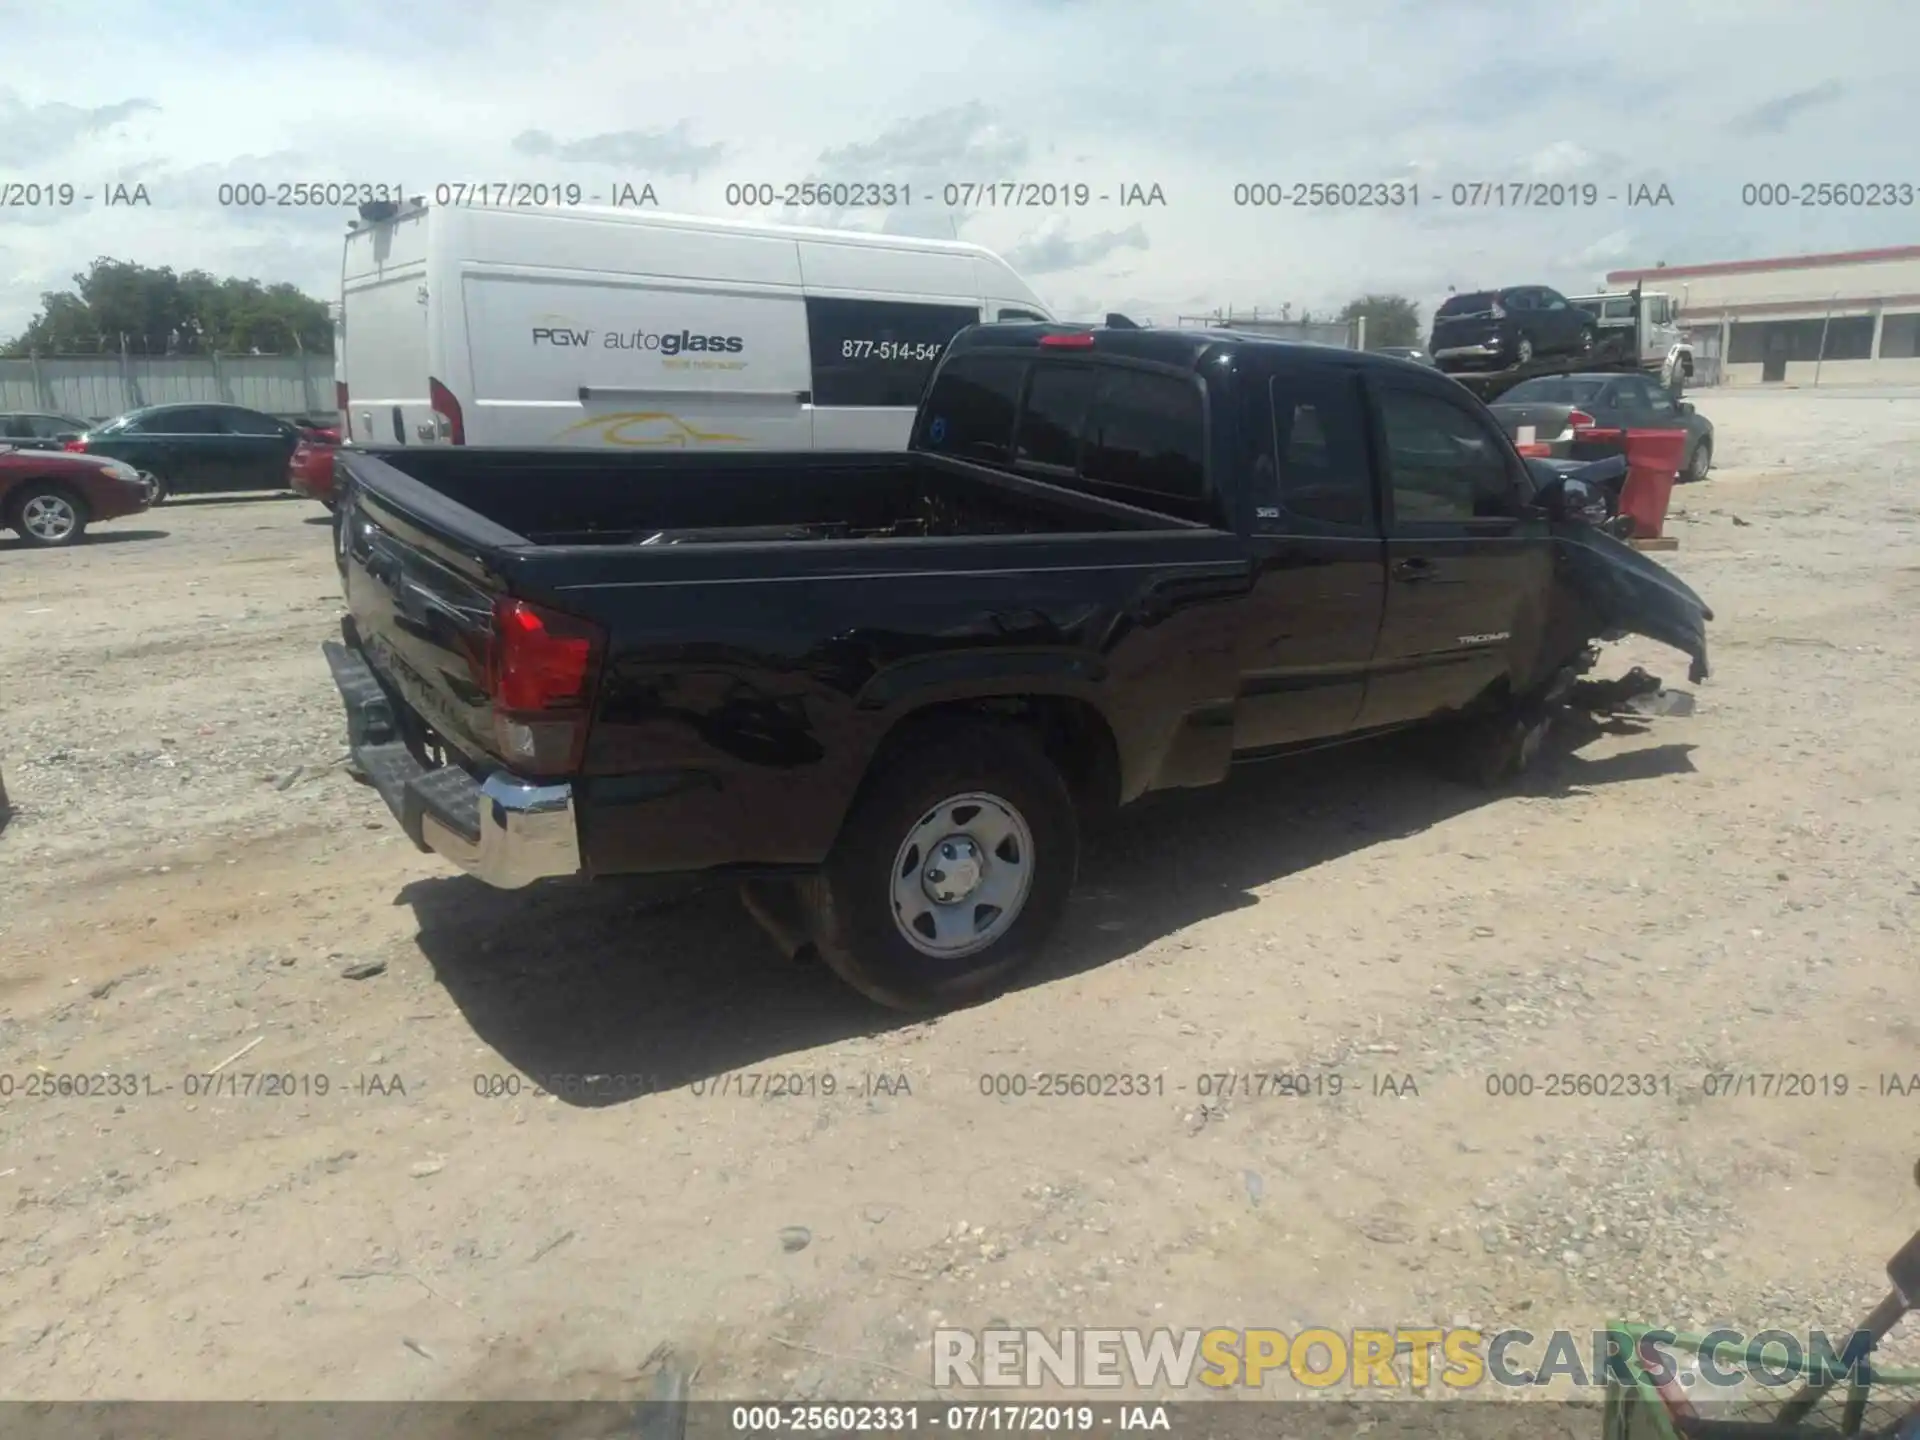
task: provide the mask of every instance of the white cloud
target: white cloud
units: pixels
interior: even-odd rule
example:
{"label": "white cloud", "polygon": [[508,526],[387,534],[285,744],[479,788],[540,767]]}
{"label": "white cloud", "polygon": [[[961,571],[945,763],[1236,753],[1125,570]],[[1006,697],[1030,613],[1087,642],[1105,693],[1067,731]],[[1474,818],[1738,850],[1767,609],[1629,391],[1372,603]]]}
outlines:
{"label": "white cloud", "polygon": [[[0,95],[0,184],[145,182],[153,209],[0,210],[0,336],[17,332],[51,290],[98,255],[293,282],[324,296],[336,286],[343,213],[219,208],[219,185],[236,181],[404,181],[413,192],[468,181],[650,182],[668,209],[723,214],[729,182],[822,179],[907,183],[915,197],[906,209],[791,213],[784,218],[972,238],[1025,261],[1036,290],[1061,310],[1170,318],[1223,306],[1331,308],[1364,291],[1403,291],[1430,307],[1449,285],[1528,280],[1587,290],[1607,268],[1902,243],[1918,238],[1920,210],[1743,209],[1740,185],[1760,180],[1913,179],[1906,57],[1920,40],[1920,13],[1901,0],[1809,8],[1800,0],[1695,0],[1651,9],[1625,0],[1464,5],[1304,0],[1281,7],[1240,0],[1170,12],[1145,0],[819,0],[808,6],[744,0],[421,0],[409,6],[340,0],[308,16],[229,0],[89,0],[82,23],[53,6],[11,11],[9,85]],[[945,185],[1026,179],[1117,195],[1123,185],[1162,186],[1165,206],[1003,207],[954,214],[940,202]],[[1593,185],[1608,195],[1640,182],[1671,187],[1673,206],[1458,207],[1453,185],[1528,178]],[[1418,179],[1418,207],[1379,210],[1235,207],[1233,187]],[[136,72],[65,64],[77,46],[142,56]]]}

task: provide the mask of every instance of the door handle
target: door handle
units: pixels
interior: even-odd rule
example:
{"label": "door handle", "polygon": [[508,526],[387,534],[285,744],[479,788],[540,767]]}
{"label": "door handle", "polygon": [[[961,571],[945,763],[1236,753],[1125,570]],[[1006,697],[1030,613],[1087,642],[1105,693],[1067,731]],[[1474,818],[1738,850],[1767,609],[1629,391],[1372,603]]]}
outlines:
{"label": "door handle", "polygon": [[1406,559],[1398,562],[1393,566],[1392,574],[1394,579],[1407,584],[1421,583],[1432,580],[1435,576],[1436,572],[1432,562],[1425,559]]}

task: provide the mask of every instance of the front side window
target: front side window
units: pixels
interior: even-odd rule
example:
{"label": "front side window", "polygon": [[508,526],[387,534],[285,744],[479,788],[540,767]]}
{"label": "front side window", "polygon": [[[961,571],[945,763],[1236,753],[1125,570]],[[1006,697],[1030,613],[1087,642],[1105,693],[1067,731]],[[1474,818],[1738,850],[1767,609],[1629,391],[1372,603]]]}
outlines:
{"label": "front side window", "polygon": [[806,302],[813,381],[813,402],[816,406],[868,408],[913,408],[919,403],[930,375],[946,346],[960,330],[980,322],[982,312],[975,307],[810,296]]}
{"label": "front side window", "polygon": [[1445,524],[1492,518],[1509,519],[1514,513],[1511,478],[1505,459],[1491,432],[1460,406],[1437,396],[1411,390],[1387,389],[1380,398],[1396,523],[1403,524]]}

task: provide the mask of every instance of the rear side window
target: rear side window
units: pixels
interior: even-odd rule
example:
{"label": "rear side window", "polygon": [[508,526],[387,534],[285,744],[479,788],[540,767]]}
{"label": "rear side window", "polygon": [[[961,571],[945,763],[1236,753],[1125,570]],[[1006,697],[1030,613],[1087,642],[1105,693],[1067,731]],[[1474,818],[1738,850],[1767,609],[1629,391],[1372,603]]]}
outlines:
{"label": "rear side window", "polygon": [[223,413],[225,433],[247,436],[273,436],[283,434],[280,423],[271,417],[242,410],[230,410]]}
{"label": "rear side window", "polygon": [[1091,405],[1099,372],[1093,366],[1043,363],[1035,366],[1028,384],[1028,391],[1013,454],[1016,462],[1072,472],[1078,467],[1080,442]]}
{"label": "rear side window", "polygon": [[1198,384],[1185,378],[1114,368],[1102,374],[1087,423],[1080,469],[1084,488],[1115,499],[1191,519],[1209,520],[1204,463],[1204,411]]}
{"label": "rear side window", "polygon": [[1281,505],[1290,515],[1346,527],[1371,529],[1373,524],[1372,486],[1365,445],[1365,420],[1359,397],[1350,381],[1319,376],[1281,375],[1270,380]]}
{"label": "rear side window", "polygon": [[918,404],[940,354],[958,331],[981,321],[978,307],[810,297],[806,302],[813,380],[813,403],[818,406],[867,408],[884,407],[913,408]]}
{"label": "rear side window", "polygon": [[944,367],[926,399],[914,443],[928,451],[987,463],[1005,463],[1009,458],[1016,412],[1028,362],[1010,357],[963,356]]}

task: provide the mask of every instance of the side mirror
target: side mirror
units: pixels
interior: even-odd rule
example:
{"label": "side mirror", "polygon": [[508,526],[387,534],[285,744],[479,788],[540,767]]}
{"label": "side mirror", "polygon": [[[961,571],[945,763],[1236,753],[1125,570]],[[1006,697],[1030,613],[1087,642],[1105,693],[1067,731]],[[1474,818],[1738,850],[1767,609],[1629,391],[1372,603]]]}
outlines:
{"label": "side mirror", "polygon": [[1689,402],[1682,401],[1678,403],[1678,408],[1681,414],[1690,416],[1696,413],[1694,405]]}

